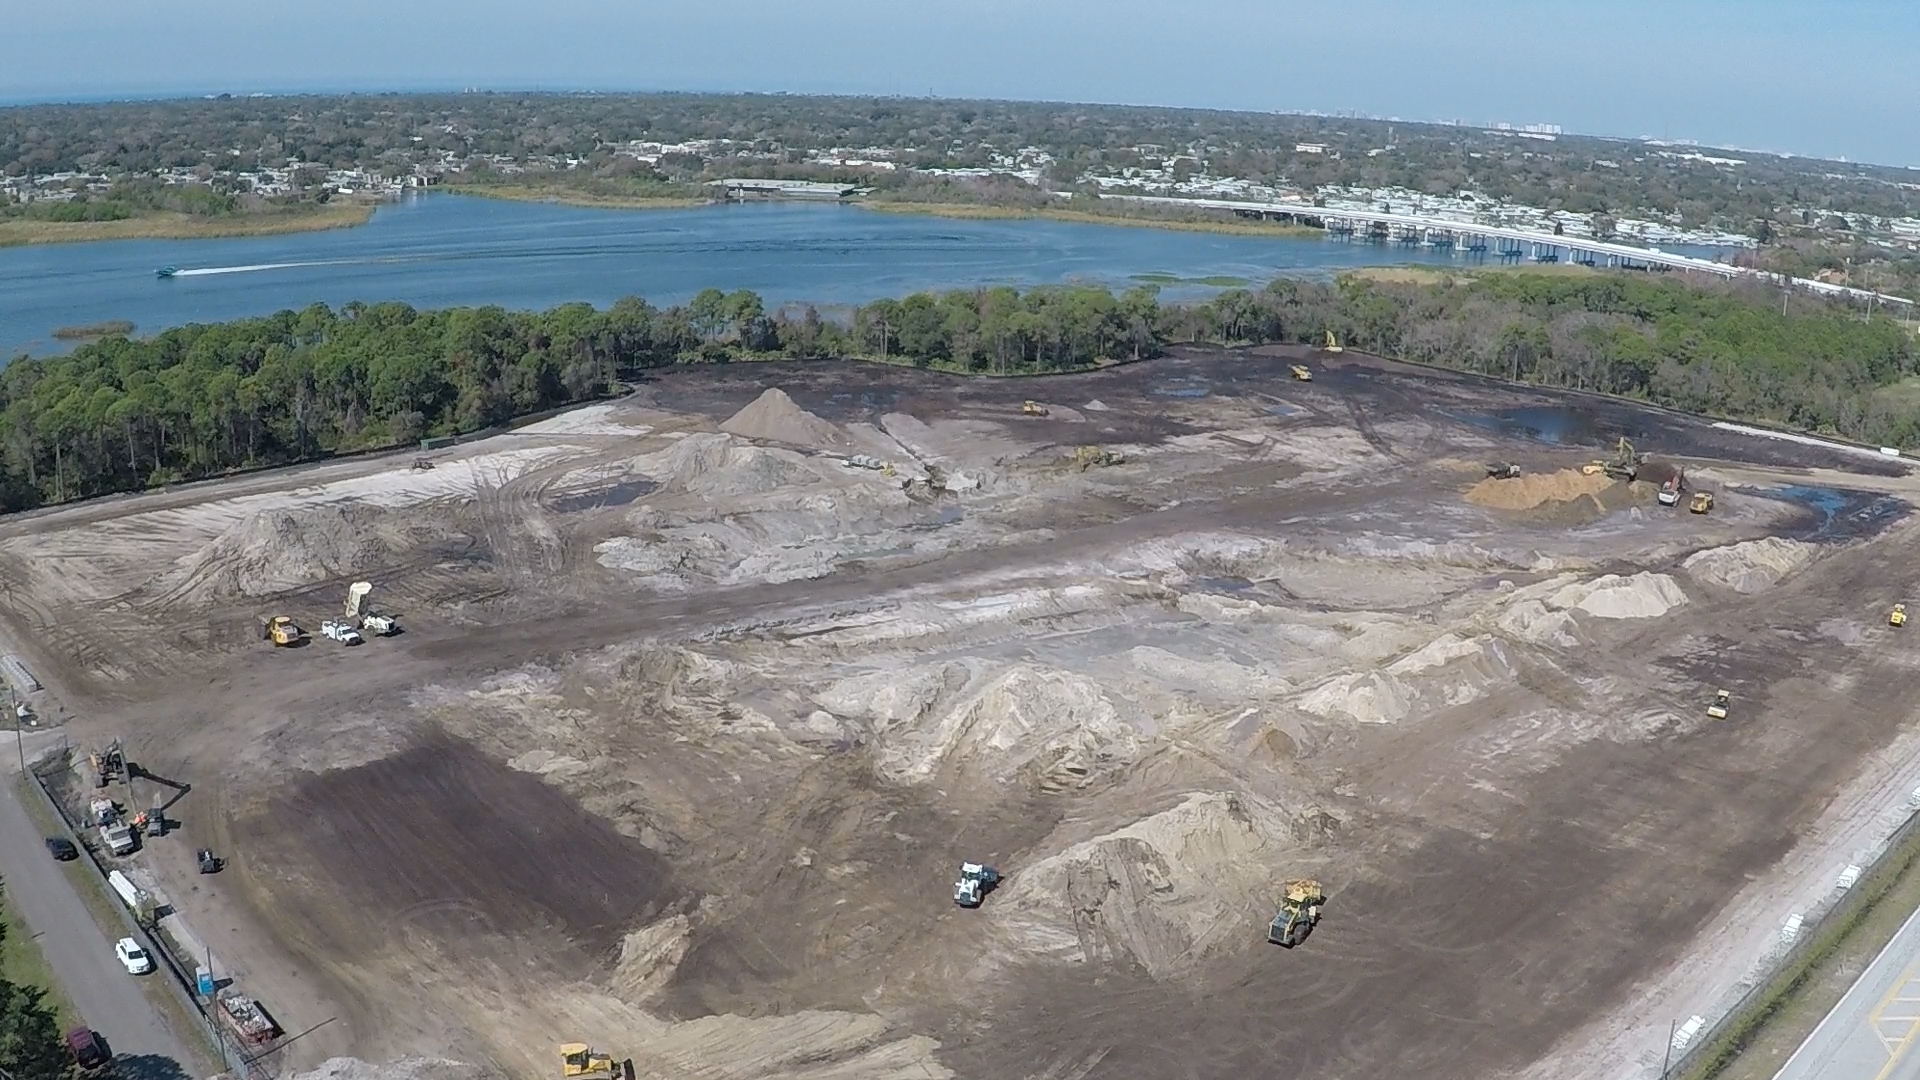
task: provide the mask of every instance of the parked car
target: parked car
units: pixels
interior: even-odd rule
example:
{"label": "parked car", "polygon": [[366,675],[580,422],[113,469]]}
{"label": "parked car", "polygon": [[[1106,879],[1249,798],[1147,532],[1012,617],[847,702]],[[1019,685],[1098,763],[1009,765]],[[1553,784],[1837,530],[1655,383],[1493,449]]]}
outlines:
{"label": "parked car", "polygon": [[107,1066],[113,1059],[99,1036],[90,1029],[83,1027],[68,1030],[66,1037],[67,1046],[75,1061],[81,1069],[90,1070]]}
{"label": "parked car", "polygon": [[78,858],[78,851],[75,845],[68,839],[61,837],[47,837],[45,841],[46,847],[51,856],[59,861],[70,861]]}
{"label": "parked car", "polygon": [[137,941],[130,937],[120,939],[115,946],[115,954],[128,972],[135,975],[145,974],[153,970],[153,960]]}

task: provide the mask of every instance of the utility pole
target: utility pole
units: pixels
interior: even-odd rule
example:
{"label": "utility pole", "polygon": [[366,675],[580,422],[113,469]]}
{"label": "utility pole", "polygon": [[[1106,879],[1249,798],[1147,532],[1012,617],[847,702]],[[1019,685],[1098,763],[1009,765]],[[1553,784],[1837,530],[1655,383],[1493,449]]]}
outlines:
{"label": "utility pole", "polygon": [[1663,1059],[1662,1080],[1667,1080],[1670,1069],[1674,1035],[1677,1030],[1678,1018],[1670,1021],[1669,1038],[1666,1043]]}

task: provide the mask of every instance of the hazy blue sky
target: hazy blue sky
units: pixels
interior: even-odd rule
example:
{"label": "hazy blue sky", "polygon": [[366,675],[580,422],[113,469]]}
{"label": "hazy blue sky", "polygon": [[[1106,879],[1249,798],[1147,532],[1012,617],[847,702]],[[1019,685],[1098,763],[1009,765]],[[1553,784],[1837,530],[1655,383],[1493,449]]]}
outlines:
{"label": "hazy blue sky", "polygon": [[769,90],[1054,99],[1288,110],[1351,110],[1416,119],[1558,123],[1569,130],[1631,136],[1647,134],[1898,164],[1920,164],[1920,6],[1912,0],[914,0],[323,0],[0,0],[0,99],[33,99],[253,91],[450,88]]}

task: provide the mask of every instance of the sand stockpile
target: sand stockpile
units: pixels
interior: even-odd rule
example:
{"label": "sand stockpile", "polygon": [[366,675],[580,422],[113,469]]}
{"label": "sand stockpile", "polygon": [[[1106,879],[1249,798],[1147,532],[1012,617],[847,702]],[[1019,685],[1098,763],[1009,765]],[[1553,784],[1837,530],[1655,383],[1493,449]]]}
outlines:
{"label": "sand stockpile", "polygon": [[1511,479],[1484,479],[1470,487],[1465,494],[1466,501],[1488,508],[1506,510],[1526,510],[1552,503],[1572,502],[1585,497],[1597,497],[1616,482],[1604,474],[1587,475],[1576,468],[1549,473],[1524,475]]}
{"label": "sand stockpile", "polygon": [[262,512],[249,516],[160,576],[155,584],[168,599],[190,600],[196,593],[225,598],[266,596],[304,587],[333,578],[376,573],[421,543],[441,535],[421,526],[420,519],[365,506],[338,504],[297,511]]}
{"label": "sand stockpile", "polygon": [[825,450],[843,450],[852,446],[849,437],[837,426],[799,407],[785,392],[777,388],[769,388],[758,398],[719,426],[721,431],[745,438],[779,442]]}
{"label": "sand stockpile", "polygon": [[1804,567],[1812,560],[1815,550],[1812,544],[1776,537],[1768,537],[1696,552],[1684,561],[1683,569],[1696,580],[1748,595],[1769,588]]}
{"label": "sand stockpile", "polygon": [[1196,964],[1213,948],[1242,944],[1269,919],[1293,830],[1287,818],[1275,809],[1241,795],[1207,792],[1188,795],[1180,804],[1119,829],[1076,844],[1016,871],[989,907],[1013,951],[1066,962],[1114,961],[1135,964],[1156,978],[1168,978]]}
{"label": "sand stockpile", "polygon": [[664,488],[709,496],[754,495],[812,483],[821,479],[802,455],[786,450],[739,444],[725,434],[702,433],[688,436],[663,451],[631,460],[631,468],[659,482]]}
{"label": "sand stockpile", "polygon": [[1565,585],[1545,601],[1549,606],[1566,610],[1578,610],[1599,618],[1630,619],[1658,617],[1688,602],[1688,598],[1669,575],[1644,572],[1627,577],[1607,575],[1590,582]]}
{"label": "sand stockpile", "polygon": [[1497,639],[1489,637],[1462,638],[1452,634],[1444,634],[1378,671],[1360,672],[1339,676],[1302,695],[1293,704],[1302,711],[1326,718],[1344,717],[1363,724],[1395,724],[1418,712],[1473,702],[1512,678],[1515,669],[1506,647]]}
{"label": "sand stockpile", "polygon": [[[894,783],[923,783],[950,769],[986,783],[1018,778],[1044,791],[1073,790],[1140,757],[1145,740],[1096,681],[1068,671],[1022,664],[997,675],[966,696],[954,697],[970,671],[959,664],[943,664],[930,671],[878,673],[840,681],[815,696],[832,713],[867,721],[873,734],[873,767],[879,776]],[[933,707],[950,699],[954,704],[942,710]]]}

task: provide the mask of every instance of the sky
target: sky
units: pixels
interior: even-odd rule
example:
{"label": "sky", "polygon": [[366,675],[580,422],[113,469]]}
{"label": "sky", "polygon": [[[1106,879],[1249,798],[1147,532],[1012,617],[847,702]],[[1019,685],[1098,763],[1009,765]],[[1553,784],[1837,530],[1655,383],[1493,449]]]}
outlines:
{"label": "sky", "polygon": [[1898,165],[1920,165],[1920,5],[1910,0],[854,0],[326,0],[0,0],[0,102],[222,93],[476,88],[807,92],[1082,101],[1288,111],[1348,111],[1407,119],[1558,124],[1569,132],[1666,138]]}

